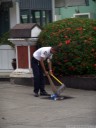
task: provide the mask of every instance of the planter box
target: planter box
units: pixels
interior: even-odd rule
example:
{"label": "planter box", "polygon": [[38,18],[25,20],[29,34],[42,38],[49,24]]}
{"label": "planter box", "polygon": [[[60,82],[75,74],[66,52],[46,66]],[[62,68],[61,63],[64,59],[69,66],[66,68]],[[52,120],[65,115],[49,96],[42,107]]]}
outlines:
{"label": "planter box", "polygon": [[[60,80],[67,86],[65,87],[72,88],[80,89],[91,90],[96,90],[96,77],[87,77],[73,76],[68,76],[64,77],[60,77]],[[56,82],[55,83],[56,85]]]}
{"label": "planter box", "polygon": [[[59,80],[67,86],[65,87],[72,88],[80,89],[89,90],[96,90],[96,77],[85,77],[73,76],[75,77],[71,76],[67,76],[63,77],[58,77]],[[33,86],[33,78],[10,78],[11,83],[19,84],[24,85],[29,85]],[[60,86],[60,83],[59,85],[57,81],[52,78],[53,81],[56,86]],[[47,77],[45,77],[46,85],[49,85],[49,81],[48,81]]]}

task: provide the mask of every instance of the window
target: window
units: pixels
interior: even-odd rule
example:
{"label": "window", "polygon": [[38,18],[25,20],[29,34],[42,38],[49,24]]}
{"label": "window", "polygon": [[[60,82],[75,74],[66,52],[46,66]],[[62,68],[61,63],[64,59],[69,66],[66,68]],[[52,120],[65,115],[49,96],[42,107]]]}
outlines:
{"label": "window", "polygon": [[21,13],[20,17],[21,21],[21,23],[28,23],[29,21],[29,10],[22,10]]}
{"label": "window", "polygon": [[91,13],[80,13],[76,14],[73,14],[73,17],[78,18],[89,18],[94,19],[95,15]]}
{"label": "window", "polygon": [[49,23],[50,22],[52,22],[52,15],[50,10],[45,10],[47,11],[41,10],[21,10],[20,17],[21,19],[21,23],[32,23],[30,22],[35,23],[36,23],[40,25],[41,26],[43,26]]}

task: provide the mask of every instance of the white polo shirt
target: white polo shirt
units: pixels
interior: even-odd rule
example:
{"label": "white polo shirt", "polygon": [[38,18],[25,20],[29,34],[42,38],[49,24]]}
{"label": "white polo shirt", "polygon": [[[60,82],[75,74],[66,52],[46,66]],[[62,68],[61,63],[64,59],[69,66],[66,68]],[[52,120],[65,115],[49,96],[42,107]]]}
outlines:
{"label": "white polo shirt", "polygon": [[51,47],[44,47],[40,48],[33,53],[33,57],[38,60],[40,61],[40,58],[43,57],[44,59],[44,60],[48,58],[48,59],[52,59],[52,55],[54,54],[50,53],[50,51]]}

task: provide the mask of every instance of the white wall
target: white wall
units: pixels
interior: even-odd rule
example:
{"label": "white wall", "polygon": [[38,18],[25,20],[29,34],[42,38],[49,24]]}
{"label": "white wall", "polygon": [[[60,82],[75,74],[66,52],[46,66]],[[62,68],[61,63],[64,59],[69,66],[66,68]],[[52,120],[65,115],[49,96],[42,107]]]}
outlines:
{"label": "white wall", "polygon": [[16,54],[15,56],[15,51],[11,46],[7,45],[1,45],[0,48],[0,72],[11,72],[13,69],[11,63],[13,58],[15,58]]}
{"label": "white wall", "polygon": [[17,24],[20,23],[20,14],[19,3],[17,2],[13,2],[13,6],[14,7],[10,8],[10,28],[11,28]]}

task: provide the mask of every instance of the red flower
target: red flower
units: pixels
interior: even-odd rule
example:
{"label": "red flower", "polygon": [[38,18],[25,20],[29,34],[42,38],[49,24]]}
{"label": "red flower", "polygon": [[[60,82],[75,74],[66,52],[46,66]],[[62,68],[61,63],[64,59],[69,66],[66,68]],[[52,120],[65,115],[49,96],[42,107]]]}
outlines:
{"label": "red flower", "polygon": [[75,71],[75,67],[74,66],[70,66],[68,69],[71,71]]}
{"label": "red flower", "polygon": [[59,47],[63,45],[61,41],[58,45]]}
{"label": "red flower", "polygon": [[96,27],[93,27],[94,30],[96,30]]}
{"label": "red flower", "polygon": [[62,65],[62,63],[61,62],[57,62],[58,65]]}
{"label": "red flower", "polygon": [[71,30],[71,28],[66,28],[67,30]]}
{"label": "red flower", "polygon": [[79,30],[80,31],[84,29],[81,27],[76,29],[77,30]]}
{"label": "red flower", "polygon": [[68,38],[68,36],[63,36],[66,38]]}
{"label": "red flower", "polygon": [[96,64],[94,64],[93,67],[96,68]]}
{"label": "red flower", "polygon": [[65,63],[69,61],[67,60],[66,58],[64,61]]}
{"label": "red flower", "polygon": [[90,50],[93,52],[96,50],[93,48]]}
{"label": "red flower", "polygon": [[70,40],[67,40],[65,41],[66,45],[70,44]]}

